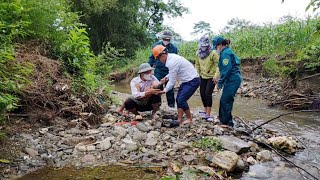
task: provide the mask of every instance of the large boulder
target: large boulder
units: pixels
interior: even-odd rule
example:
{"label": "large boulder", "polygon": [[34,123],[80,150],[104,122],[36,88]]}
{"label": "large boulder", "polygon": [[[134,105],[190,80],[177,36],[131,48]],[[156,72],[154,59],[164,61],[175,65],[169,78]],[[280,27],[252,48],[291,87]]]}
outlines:
{"label": "large boulder", "polygon": [[290,154],[293,154],[297,151],[298,147],[298,143],[290,137],[283,136],[280,136],[276,137],[272,137],[267,140],[267,143],[271,145],[275,148],[281,150]]}
{"label": "large boulder", "polygon": [[222,148],[223,148],[236,153],[239,154],[247,152],[250,148],[250,144],[249,146],[248,142],[242,140],[234,136],[220,136],[218,139],[220,140],[222,144]]}
{"label": "large boulder", "polygon": [[217,165],[219,167],[226,170],[226,171],[231,172],[235,169],[238,161],[240,157],[234,152],[228,151],[221,151],[223,152],[219,152],[213,156],[207,156],[206,159]]}

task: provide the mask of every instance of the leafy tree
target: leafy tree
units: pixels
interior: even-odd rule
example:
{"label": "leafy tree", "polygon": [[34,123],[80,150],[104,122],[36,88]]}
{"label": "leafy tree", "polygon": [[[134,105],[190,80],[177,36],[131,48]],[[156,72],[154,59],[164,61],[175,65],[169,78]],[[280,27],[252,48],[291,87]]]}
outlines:
{"label": "leafy tree", "polygon": [[208,23],[204,21],[199,21],[198,23],[194,23],[193,29],[195,30],[191,33],[194,34],[207,34],[211,35],[212,33],[212,32],[211,28],[210,23]]}
{"label": "leafy tree", "polygon": [[315,12],[316,10],[320,8],[320,0],[311,0],[307,7],[306,6],[306,11],[312,7],[313,7],[313,11]]}
{"label": "leafy tree", "polygon": [[229,32],[235,30],[240,30],[248,27],[252,27],[253,26],[250,21],[249,21],[242,19],[236,18],[232,18],[232,19],[228,21],[226,26],[224,27],[222,31],[225,32]]}
{"label": "leafy tree", "polygon": [[162,25],[164,19],[164,15],[170,18],[181,16],[185,13],[189,12],[187,8],[181,5],[180,0],[170,0],[166,3],[162,0],[145,0],[141,1],[139,17],[137,18],[140,20],[141,24],[145,25],[149,33],[153,35],[163,30]]}
{"label": "leafy tree", "polygon": [[80,20],[85,24],[86,24],[91,42],[91,46],[96,54],[100,54],[108,41],[112,45],[110,46],[120,49],[126,49],[125,56],[132,56],[137,48],[151,43],[150,38],[162,29],[161,25],[163,24],[164,16],[173,17],[181,16],[181,15],[188,10],[180,4],[179,0],[170,0],[166,3],[161,0],[107,0],[104,8],[99,7],[98,10],[94,8],[100,5],[100,2],[105,0],[69,0],[73,2],[73,11],[82,12],[83,16]]}
{"label": "leafy tree", "polygon": [[[314,12],[318,9],[320,8],[320,0],[310,0],[310,1],[305,10],[307,11],[308,10],[312,7],[313,8],[313,12]],[[283,4],[285,0],[282,0],[282,2]]]}

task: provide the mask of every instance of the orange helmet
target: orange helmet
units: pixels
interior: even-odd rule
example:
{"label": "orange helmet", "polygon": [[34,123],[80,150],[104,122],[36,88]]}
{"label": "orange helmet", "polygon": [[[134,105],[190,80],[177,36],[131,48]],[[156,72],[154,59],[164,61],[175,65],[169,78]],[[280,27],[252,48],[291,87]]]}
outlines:
{"label": "orange helmet", "polygon": [[156,58],[167,48],[162,45],[156,45],[154,48],[153,46],[152,53],[154,57],[155,58]]}

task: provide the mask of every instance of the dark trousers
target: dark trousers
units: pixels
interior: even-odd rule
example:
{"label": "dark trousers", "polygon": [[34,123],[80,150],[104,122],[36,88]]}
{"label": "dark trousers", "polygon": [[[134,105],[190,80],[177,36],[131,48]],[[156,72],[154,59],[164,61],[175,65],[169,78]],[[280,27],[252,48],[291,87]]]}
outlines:
{"label": "dark trousers", "polygon": [[174,90],[174,88],[173,88],[166,93],[167,102],[168,106],[173,108],[175,105]]}
{"label": "dark trousers", "polygon": [[176,101],[177,101],[177,104],[178,108],[182,108],[185,111],[189,109],[189,107],[187,103],[187,100],[192,96],[199,86],[200,84],[200,78],[198,77],[192,80],[181,84],[179,88]]}
{"label": "dark trousers", "polygon": [[222,94],[220,99],[219,114],[219,118],[221,123],[225,125],[232,126],[234,125],[232,119],[232,112],[234,100],[235,95],[241,83],[241,80],[235,80],[237,81],[228,82],[224,85]]}
{"label": "dark trousers", "polygon": [[153,110],[152,104],[161,103],[161,96],[159,95],[153,95],[151,96],[150,96],[146,105],[141,105],[136,102],[131,98],[128,98],[125,102],[125,106],[126,110],[130,110],[136,108],[136,110],[142,112],[146,111],[150,111]]}
{"label": "dark trousers", "polygon": [[206,79],[204,79],[200,77],[201,82],[200,83],[200,93],[202,102],[204,107],[212,107],[212,95],[215,85],[212,80],[212,78]]}
{"label": "dark trousers", "polygon": [[[166,93],[167,103],[169,107],[174,107],[175,105],[174,89],[174,87]],[[165,77],[165,75],[157,73],[154,74],[159,81],[163,78]]]}

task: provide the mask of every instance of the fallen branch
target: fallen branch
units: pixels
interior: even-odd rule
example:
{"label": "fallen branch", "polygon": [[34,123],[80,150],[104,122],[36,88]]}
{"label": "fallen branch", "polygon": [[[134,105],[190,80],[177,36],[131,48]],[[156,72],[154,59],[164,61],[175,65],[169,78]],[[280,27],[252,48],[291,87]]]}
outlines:
{"label": "fallen branch", "polygon": [[[291,165],[303,171],[316,180],[318,180],[320,179],[316,177],[303,168],[297,165],[291,161],[279,152],[274,148],[268,144],[265,143],[258,140],[254,138],[253,139],[252,138],[253,142],[262,144],[267,147],[274,151],[274,152],[286,161]],[[302,176],[304,174],[302,174],[299,172]]]}
{"label": "fallen branch", "polygon": [[311,75],[298,80],[299,81],[300,81],[311,78],[316,76],[320,76],[320,73],[316,73],[318,74]]}
{"label": "fallen branch", "polygon": [[268,124],[268,123],[273,121],[283,116],[284,116],[297,113],[306,112],[320,112],[320,110],[298,110],[300,111],[296,111],[282,114],[267,121],[259,125],[252,129],[249,133],[250,134],[257,129],[261,127],[266,124]]}

